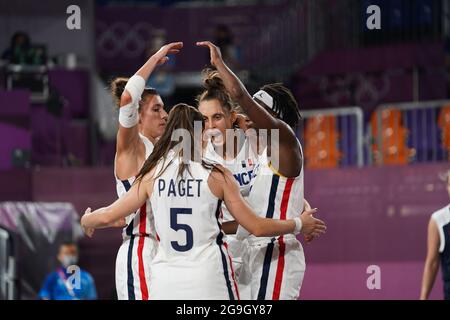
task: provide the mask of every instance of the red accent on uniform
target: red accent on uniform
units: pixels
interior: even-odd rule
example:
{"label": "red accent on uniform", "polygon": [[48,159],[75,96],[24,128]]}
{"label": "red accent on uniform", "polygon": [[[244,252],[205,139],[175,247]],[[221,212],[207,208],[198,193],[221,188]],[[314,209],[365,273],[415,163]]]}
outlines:
{"label": "red accent on uniform", "polygon": [[290,178],[288,179],[287,179],[285,188],[284,190],[280,208],[280,219],[282,220],[286,220],[286,214],[290,196],[291,190],[295,179]]}
{"label": "red accent on uniform", "polygon": [[285,262],[284,256],[285,252],[285,244],[283,240],[283,236],[280,236],[278,240],[279,242],[279,255],[277,267],[276,275],[272,300],[279,300],[283,275],[284,268]]}
{"label": "red accent on uniform", "polygon": [[142,254],[145,240],[146,228],[146,203],[144,203],[140,210],[139,232],[140,236],[139,235],[138,252],[138,265],[140,285],[142,300],[148,300],[148,290],[145,275],[143,259]]}
{"label": "red accent on uniform", "polygon": [[230,269],[231,267],[233,281],[238,300],[240,300],[239,292],[238,289],[236,281],[233,267],[231,258],[228,251],[228,244],[225,242],[223,242],[224,245],[227,253],[228,259],[229,257]]}
{"label": "red accent on uniform", "polygon": [[[284,241],[283,236],[278,237],[279,245],[279,255],[278,259],[276,275],[272,300],[279,300],[282,282],[285,263],[285,257],[284,259],[285,251],[285,245]],[[280,209],[280,220],[286,220],[286,214],[290,196],[291,191],[293,183],[295,179],[287,179],[285,188],[283,194]]]}

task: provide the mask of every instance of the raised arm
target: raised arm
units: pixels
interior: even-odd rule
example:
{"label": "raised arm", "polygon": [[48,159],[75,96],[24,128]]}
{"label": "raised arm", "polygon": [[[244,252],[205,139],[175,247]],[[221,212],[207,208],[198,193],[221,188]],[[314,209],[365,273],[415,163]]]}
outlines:
{"label": "raised arm", "polygon": [[223,60],[221,54],[220,49],[209,41],[203,41],[201,42],[197,42],[197,46],[209,48],[211,59],[211,64],[216,68],[220,75],[228,92],[234,101],[238,103],[245,111],[247,115],[254,123],[257,128],[262,129],[280,129],[280,144],[292,144],[292,141],[296,140],[295,134],[287,124],[271,115],[268,111],[254,100],[238,77],[230,70]]}
{"label": "raised arm", "polygon": [[[149,58],[146,62],[128,81],[122,94],[120,99],[119,118],[119,128],[117,136],[117,142],[116,149],[118,161],[128,163],[128,165],[139,165],[138,160],[138,153],[140,142],[138,124],[139,119],[138,114],[139,101],[144,90],[146,82],[157,65],[163,64],[169,59],[166,55],[178,53],[183,45],[182,41],[165,45],[157,52]],[[140,150],[143,150],[142,145]],[[124,174],[128,176],[131,174]]]}
{"label": "raised arm", "polygon": [[439,268],[439,247],[440,243],[439,232],[436,224],[434,220],[430,219],[428,227],[427,254],[423,274],[423,276],[420,297],[421,300],[427,300],[434,284],[436,276],[438,272]]}

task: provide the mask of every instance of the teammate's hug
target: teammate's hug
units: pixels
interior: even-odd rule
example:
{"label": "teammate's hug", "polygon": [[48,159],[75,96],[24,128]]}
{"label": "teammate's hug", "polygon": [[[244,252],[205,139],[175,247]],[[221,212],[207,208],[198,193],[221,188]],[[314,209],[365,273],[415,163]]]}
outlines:
{"label": "teammate's hug", "polygon": [[194,107],[181,103],[173,106],[168,115],[164,109],[164,103],[155,89],[144,87],[155,67],[168,62],[169,55],[179,53],[183,47],[182,41],[162,46],[130,79],[118,78],[112,84],[112,93],[119,108],[119,122],[114,171],[119,199],[109,206],[92,211],[89,207],[80,221],[87,236],[92,236],[96,228],[123,227],[123,242],[117,254],[116,267],[116,288],[119,299],[141,300],[154,299],[236,299],[263,300],[298,299],[306,267],[303,249],[299,239],[300,233],[309,242],[326,232],[325,222],[313,217],[317,210],[312,208],[304,198],[304,171],[302,147],[294,132],[301,118],[297,104],[290,90],[278,83],[264,85],[256,94],[250,95],[242,83],[223,61],[219,48],[210,42],[196,42],[197,47],[209,49],[212,68],[204,70],[204,90],[197,98],[198,106]]}

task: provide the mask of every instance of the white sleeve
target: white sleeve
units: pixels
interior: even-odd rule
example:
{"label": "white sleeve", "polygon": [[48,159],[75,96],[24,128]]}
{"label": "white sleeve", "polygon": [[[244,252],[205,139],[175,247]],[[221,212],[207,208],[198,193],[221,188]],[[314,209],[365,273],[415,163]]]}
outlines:
{"label": "white sleeve", "polygon": [[450,215],[448,211],[450,209],[447,207],[444,208],[432,214],[434,215],[430,218],[434,220],[437,226],[439,234],[440,240],[439,252],[441,253],[444,251],[445,245],[445,237],[444,233],[443,228],[446,224],[450,223]]}
{"label": "white sleeve", "polygon": [[130,94],[132,101],[128,104],[119,108],[119,122],[123,128],[131,128],[137,125],[139,121],[139,116],[138,112],[139,104],[142,94],[145,88],[145,81],[142,77],[138,75],[133,75],[128,81],[124,89]]}

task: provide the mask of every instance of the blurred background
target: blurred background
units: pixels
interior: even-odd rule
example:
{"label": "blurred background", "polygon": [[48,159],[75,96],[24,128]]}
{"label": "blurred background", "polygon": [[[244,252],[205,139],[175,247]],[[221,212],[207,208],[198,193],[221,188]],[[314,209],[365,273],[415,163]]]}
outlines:
{"label": "blurred background", "polygon": [[[183,52],[155,72],[149,83],[161,92],[167,108],[179,102],[195,103],[195,97],[201,90],[201,69],[209,63],[208,51],[194,47],[197,40],[211,40],[220,46],[226,60],[252,93],[265,83],[279,81],[291,88],[299,103],[304,122],[298,133],[305,151],[305,196],[329,226],[327,234],[305,247],[307,267],[300,299],[418,299],[426,250],[426,232],[429,215],[449,203],[445,182],[438,177],[449,168],[450,154],[450,0],[195,0],[96,0],[66,1],[0,0],[0,299],[35,299],[46,275],[58,265],[56,258],[59,243],[68,239],[80,241],[80,266],[93,274],[99,299],[115,299],[114,262],[121,239],[120,230],[99,230],[91,240],[83,239],[78,225],[79,217],[87,207],[97,208],[116,200],[113,167],[117,118],[108,84],[117,76],[129,77],[165,42],[184,41]],[[369,5],[378,5],[381,10],[381,30],[369,30],[366,26]],[[367,286],[367,268],[372,265],[380,266],[382,288],[370,291]],[[68,7],[74,3],[81,9],[80,29],[70,30],[66,24]],[[440,274],[432,294],[433,299],[443,299]]]}

